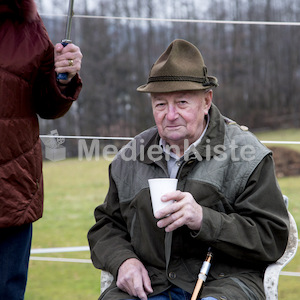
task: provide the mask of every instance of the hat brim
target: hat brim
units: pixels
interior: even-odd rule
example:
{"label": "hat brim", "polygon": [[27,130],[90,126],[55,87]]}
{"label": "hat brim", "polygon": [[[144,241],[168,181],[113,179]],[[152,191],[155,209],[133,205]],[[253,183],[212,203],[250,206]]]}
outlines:
{"label": "hat brim", "polygon": [[206,85],[204,86],[200,83],[189,81],[170,81],[150,82],[150,83],[139,86],[137,89],[138,92],[149,93],[163,93],[180,91],[193,90],[202,90],[211,88],[216,86],[217,79],[215,77],[211,76],[207,76],[212,85]]}

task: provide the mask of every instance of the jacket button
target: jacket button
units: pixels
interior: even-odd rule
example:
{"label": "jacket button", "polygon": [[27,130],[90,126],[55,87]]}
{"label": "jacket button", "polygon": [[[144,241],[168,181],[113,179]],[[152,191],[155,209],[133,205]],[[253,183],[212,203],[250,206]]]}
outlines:
{"label": "jacket button", "polygon": [[218,277],[219,276],[220,277],[224,277],[226,275],[223,273],[219,273]]}
{"label": "jacket button", "polygon": [[175,279],[176,277],[176,273],[172,272],[169,273],[169,278],[171,279]]}

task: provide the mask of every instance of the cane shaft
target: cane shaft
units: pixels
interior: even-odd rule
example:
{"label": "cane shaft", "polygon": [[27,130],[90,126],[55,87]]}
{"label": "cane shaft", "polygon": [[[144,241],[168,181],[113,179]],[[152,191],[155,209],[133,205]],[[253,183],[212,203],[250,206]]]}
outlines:
{"label": "cane shaft", "polygon": [[191,300],[196,300],[201,289],[203,282],[203,280],[199,279],[198,279],[197,283],[194,289],[193,294],[191,298]]}

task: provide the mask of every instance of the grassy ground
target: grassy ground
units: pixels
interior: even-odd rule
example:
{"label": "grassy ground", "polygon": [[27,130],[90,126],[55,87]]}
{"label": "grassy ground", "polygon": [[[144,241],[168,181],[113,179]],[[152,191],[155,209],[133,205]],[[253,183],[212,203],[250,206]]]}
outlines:
{"label": "grassy ground", "polygon": [[[44,162],[45,190],[45,206],[43,218],[35,223],[32,248],[87,246],[86,233],[94,223],[93,211],[96,206],[104,200],[108,185],[107,171],[109,162],[104,160],[96,161],[79,161],[74,159],[57,162]],[[28,284],[25,300],[75,300],[94,300],[98,298],[100,287],[99,281],[100,271],[95,269],[92,264],[61,262],[30,261]],[[280,178],[279,183],[284,194],[288,195],[290,199],[289,209],[295,218],[299,229],[300,223],[300,177]],[[279,299],[298,300],[300,291],[299,282],[299,277],[280,276],[279,291]],[[38,256],[74,258],[89,259],[89,251],[85,252],[33,255]],[[300,272],[300,252],[294,259],[283,271]],[[263,138],[269,140],[270,136],[266,134]],[[295,139],[300,140],[300,133]],[[273,138],[280,139],[277,135]]]}
{"label": "grassy ground", "polygon": [[[103,201],[107,191],[108,181],[107,170],[109,162],[103,160],[99,161],[89,161],[68,160],[60,162],[44,162],[45,190],[45,200],[44,215],[42,219],[34,223],[32,248],[66,247],[83,246],[87,246],[87,240],[86,236],[89,229],[94,223],[93,211],[98,204]],[[27,289],[25,300],[72,300],[77,299],[83,300],[96,299],[100,295],[99,286],[100,271],[95,269],[92,264],[57,262],[30,261],[29,276]],[[76,258],[90,259],[90,252],[79,252],[77,253],[65,253],[34,255],[38,256]]]}

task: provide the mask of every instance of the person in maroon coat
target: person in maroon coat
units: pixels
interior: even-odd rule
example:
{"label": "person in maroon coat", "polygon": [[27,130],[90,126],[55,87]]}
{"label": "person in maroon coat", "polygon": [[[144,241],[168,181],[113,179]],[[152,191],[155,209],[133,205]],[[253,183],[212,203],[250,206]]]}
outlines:
{"label": "person in maroon coat", "polygon": [[[54,46],[51,42],[44,25],[37,11],[36,6],[33,0],[0,0],[0,128],[1,140],[0,163],[0,299],[19,300],[24,298],[27,276],[32,233],[32,223],[42,217],[43,205],[43,188],[41,143],[39,137],[39,127],[37,115],[43,118],[53,119],[63,116],[69,109],[80,93],[82,83],[78,73],[81,67],[82,54],[79,48],[75,44],[70,44],[64,47],[59,43]],[[68,73],[67,80],[57,80],[57,73]]]}

